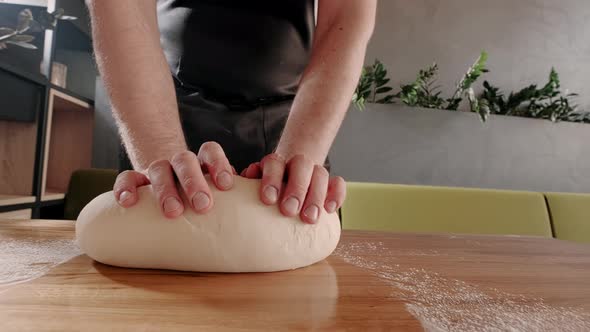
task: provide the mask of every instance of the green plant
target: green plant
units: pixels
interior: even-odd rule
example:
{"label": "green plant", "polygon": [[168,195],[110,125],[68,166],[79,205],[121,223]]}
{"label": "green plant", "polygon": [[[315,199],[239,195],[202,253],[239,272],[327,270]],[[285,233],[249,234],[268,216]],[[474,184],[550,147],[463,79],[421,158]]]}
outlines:
{"label": "green plant", "polygon": [[58,20],[73,20],[77,19],[76,17],[64,15],[64,10],[60,8],[54,12],[50,13],[42,11],[36,21],[30,9],[25,9],[18,13],[17,25],[14,29],[5,27],[0,27],[0,50],[4,49],[11,45],[17,46],[28,49],[38,49],[35,45],[31,43],[35,38],[35,37],[29,34],[24,34],[27,32],[40,32],[46,29],[52,29],[56,27]]}
{"label": "green plant", "polygon": [[487,52],[483,51],[475,62],[468,70],[459,82],[452,97],[445,99],[441,97],[440,86],[435,86],[437,80],[439,67],[436,63],[426,69],[420,70],[416,80],[412,84],[402,85],[401,90],[396,96],[406,105],[428,108],[443,109],[456,111],[463,100],[463,96],[472,93],[471,87],[482,75],[489,71],[485,68],[488,57]]}
{"label": "green plant", "polygon": [[486,68],[488,57],[488,52],[482,51],[480,55],[474,64],[469,68],[467,72],[464,76],[459,82],[455,91],[452,97],[448,99],[448,103],[445,109],[450,110],[457,110],[459,106],[463,99],[462,96],[466,95],[469,96],[472,92],[472,85],[485,73],[489,71]]}
{"label": "green plant", "polygon": [[474,65],[469,68],[467,72],[459,82],[455,91],[452,97],[446,99],[441,96],[440,86],[436,85],[439,69],[436,63],[425,69],[420,70],[415,81],[408,84],[401,85],[401,90],[395,94],[390,93],[393,89],[386,85],[391,81],[387,76],[387,72],[382,63],[377,60],[372,66],[368,66],[363,69],[359,82],[352,100],[356,107],[361,110],[364,109],[366,102],[386,104],[394,103],[396,99],[409,106],[446,109],[451,110],[457,110],[463,98],[462,96],[466,94],[477,79],[487,71],[485,67],[488,56],[486,52],[482,52]]}
{"label": "green plant", "polygon": [[401,87],[401,91],[394,96],[400,100],[405,104],[409,106],[417,106],[429,108],[442,108],[445,101],[441,96],[440,86],[435,85],[436,83],[438,72],[438,65],[435,63],[426,69],[420,70],[415,81],[409,84],[403,85]]}
{"label": "green plant", "polygon": [[360,79],[352,99],[352,101],[360,111],[364,108],[366,102],[377,103],[391,103],[395,95],[391,94],[380,96],[393,90],[391,87],[387,86],[390,80],[387,76],[387,71],[384,66],[380,61],[376,60],[372,66],[367,66],[363,68]]}
{"label": "green plant", "polygon": [[558,73],[552,68],[549,76],[549,80],[541,89],[536,85],[531,85],[516,92],[512,92],[506,97],[497,87],[493,86],[486,80],[483,84],[483,91],[479,97],[474,92],[473,85],[481,76],[487,72],[486,65],[489,55],[483,50],[479,57],[458,83],[452,97],[446,99],[441,96],[440,86],[436,85],[439,69],[436,63],[425,69],[420,70],[414,82],[401,85],[401,90],[395,94],[391,94],[392,88],[386,85],[390,81],[387,77],[387,72],[382,63],[376,60],[374,64],[364,68],[352,101],[358,109],[364,109],[366,102],[379,103],[394,103],[397,99],[407,106],[452,110],[456,111],[463,100],[467,98],[471,111],[478,113],[484,123],[488,118],[490,114],[497,114],[546,119],[555,122],[559,121],[580,122],[590,123],[590,111],[579,111],[577,107],[572,100],[577,94],[561,91],[561,84]]}
{"label": "green plant", "polygon": [[526,87],[515,93],[510,93],[507,98],[497,87],[493,86],[487,81],[483,82],[484,90],[481,96],[472,105],[471,109],[479,114],[483,122],[488,118],[489,114],[496,114],[509,115],[533,118],[541,118],[550,120],[554,122],[560,121],[581,122],[590,122],[590,112],[579,112],[576,105],[572,103],[572,98],[577,96],[577,94],[560,91],[561,85],[558,73],[553,67],[549,75],[549,80],[543,87],[539,88],[534,84]]}

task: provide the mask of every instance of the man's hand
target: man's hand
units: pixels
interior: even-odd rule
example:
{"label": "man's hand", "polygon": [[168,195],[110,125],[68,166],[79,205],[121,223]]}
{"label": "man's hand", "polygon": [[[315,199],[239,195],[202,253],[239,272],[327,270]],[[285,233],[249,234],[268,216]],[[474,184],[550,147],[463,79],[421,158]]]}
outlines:
{"label": "man's hand", "polygon": [[312,161],[301,155],[297,155],[287,161],[278,154],[274,153],[265,157],[261,162],[251,164],[247,169],[243,170],[241,175],[248,178],[261,178],[260,197],[263,202],[268,205],[279,203],[280,210],[283,215],[291,217],[299,215],[304,222],[316,224],[323,209],[331,214],[341,207],[346,195],[346,188],[344,180],[340,177],[329,178],[329,172],[322,166],[314,165]]}
{"label": "man's hand", "polygon": [[221,190],[228,190],[232,188],[234,181],[233,177],[235,173],[219,144],[214,142],[208,142],[202,145],[197,155],[190,151],[184,151],[176,154],[169,160],[158,160],[151,163],[145,174],[137,171],[125,171],[118,176],[113,190],[116,198],[120,205],[127,208],[133,206],[138,201],[137,188],[146,185],[151,184],[154,190],[162,212],[167,218],[174,218],[180,216],[185,208],[181,196],[180,190],[188,200],[191,208],[198,213],[206,213],[213,205],[212,194],[203,174],[209,173],[216,187]]}

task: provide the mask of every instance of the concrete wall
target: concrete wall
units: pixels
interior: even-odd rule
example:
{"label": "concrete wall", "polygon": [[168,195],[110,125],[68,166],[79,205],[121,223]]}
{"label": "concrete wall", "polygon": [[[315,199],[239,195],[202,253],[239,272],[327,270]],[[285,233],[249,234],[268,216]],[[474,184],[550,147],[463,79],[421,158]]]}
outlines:
{"label": "concrete wall", "polygon": [[419,109],[396,105],[369,105],[365,111],[350,110],[335,141],[330,156],[333,173],[352,181],[452,186],[541,191],[590,192],[590,124],[559,123],[555,124],[547,120],[531,119],[501,116],[492,116],[484,125],[474,113]]}
{"label": "concrete wall", "polygon": [[515,89],[534,82],[545,82],[551,66],[555,66],[562,78],[563,86],[582,95],[578,103],[586,109],[590,108],[590,2],[586,0],[443,0],[380,0],[379,4],[376,30],[368,49],[367,63],[372,63],[375,58],[381,59],[388,67],[395,85],[413,80],[419,69],[436,61],[441,68],[440,83],[449,91],[483,48],[490,53],[489,67],[492,71],[485,77],[504,89]]}

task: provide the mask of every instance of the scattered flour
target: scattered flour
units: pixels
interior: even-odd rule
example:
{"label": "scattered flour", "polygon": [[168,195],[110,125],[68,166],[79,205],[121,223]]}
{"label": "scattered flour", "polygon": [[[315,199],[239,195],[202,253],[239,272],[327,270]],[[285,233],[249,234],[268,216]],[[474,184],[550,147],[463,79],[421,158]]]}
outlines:
{"label": "scattered flour", "polygon": [[0,267],[0,286],[4,286],[33,279],[41,276],[48,272],[51,268],[80,254],[80,250],[75,245],[73,240],[55,239],[47,238],[43,239],[31,237],[29,238],[3,238],[0,242],[0,260],[3,264]]}
{"label": "scattered flour", "polygon": [[[349,263],[368,270],[392,286],[391,292],[406,301],[406,308],[422,325],[426,331],[590,331],[590,315],[579,309],[551,306],[540,299],[511,294],[494,289],[481,289],[462,281],[449,279],[422,269],[401,267],[394,257],[384,260],[379,254],[386,249],[380,241],[373,243],[353,243],[339,246],[335,254]],[[438,252],[425,252],[414,251],[407,253],[400,252],[400,255],[438,255]],[[367,259],[354,254],[361,251]],[[371,260],[372,255],[379,256],[379,259]]]}

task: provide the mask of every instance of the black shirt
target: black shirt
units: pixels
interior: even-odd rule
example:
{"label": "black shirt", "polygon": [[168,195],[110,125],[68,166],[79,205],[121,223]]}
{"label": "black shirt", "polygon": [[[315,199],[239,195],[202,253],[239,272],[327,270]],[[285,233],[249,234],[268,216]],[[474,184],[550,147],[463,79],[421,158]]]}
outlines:
{"label": "black shirt", "polygon": [[197,91],[220,100],[228,99],[232,100],[255,101],[261,98],[291,96],[295,94],[302,74],[308,62],[312,43],[314,27],[314,0],[158,0],[158,19],[161,36],[161,43],[176,84],[185,91]]}

